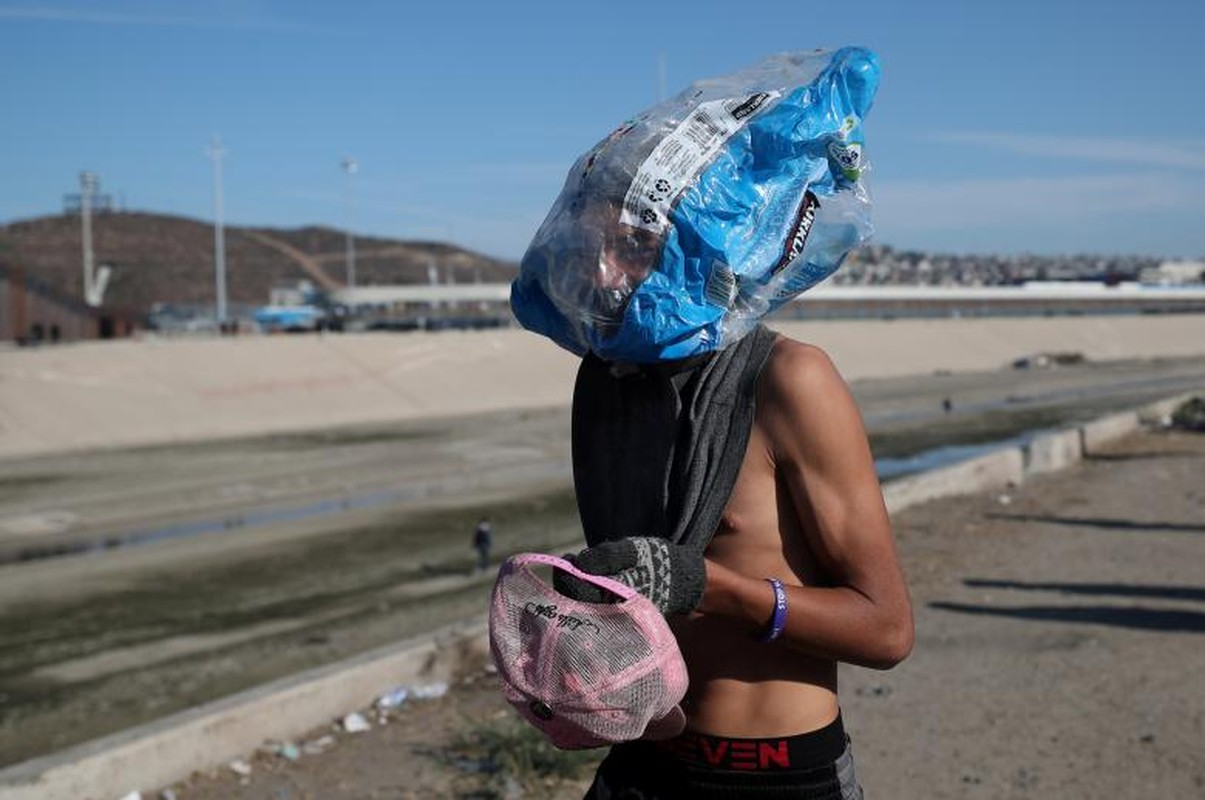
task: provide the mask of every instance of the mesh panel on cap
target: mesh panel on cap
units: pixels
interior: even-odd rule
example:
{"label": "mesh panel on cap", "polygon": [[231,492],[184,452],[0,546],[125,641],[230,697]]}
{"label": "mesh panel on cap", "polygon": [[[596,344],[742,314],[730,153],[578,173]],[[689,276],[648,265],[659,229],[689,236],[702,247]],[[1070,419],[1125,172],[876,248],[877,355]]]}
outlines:
{"label": "mesh panel on cap", "polygon": [[[491,645],[506,697],[524,717],[542,729],[560,747],[585,747],[640,738],[650,721],[670,712],[685,691],[684,669],[662,670],[669,655],[680,660],[676,644],[659,612],[642,598],[615,604],[585,604],[560,595],[529,570],[520,567],[508,573],[505,566],[494,593],[491,615]],[[532,701],[545,704],[552,713],[540,715],[532,707]]]}

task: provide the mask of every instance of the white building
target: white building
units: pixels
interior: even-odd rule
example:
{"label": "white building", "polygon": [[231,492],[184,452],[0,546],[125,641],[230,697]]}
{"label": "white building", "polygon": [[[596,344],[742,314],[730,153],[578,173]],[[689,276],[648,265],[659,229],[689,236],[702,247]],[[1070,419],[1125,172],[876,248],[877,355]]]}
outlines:
{"label": "white building", "polygon": [[1139,277],[1141,283],[1149,284],[1178,285],[1200,283],[1205,283],[1205,262],[1199,261],[1165,261],[1157,267],[1142,270]]}

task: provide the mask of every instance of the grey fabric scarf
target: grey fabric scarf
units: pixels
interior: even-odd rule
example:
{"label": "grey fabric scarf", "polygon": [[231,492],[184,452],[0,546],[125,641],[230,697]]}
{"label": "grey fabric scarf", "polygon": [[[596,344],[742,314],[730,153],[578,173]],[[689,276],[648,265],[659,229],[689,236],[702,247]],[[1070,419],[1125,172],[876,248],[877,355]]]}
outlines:
{"label": "grey fabric scarf", "polygon": [[574,393],[572,417],[572,439],[574,479],[579,511],[588,546],[627,536],[659,536],[675,543],[705,548],[717,528],[743,461],[753,422],[758,379],[776,335],[760,324],[733,346],[719,352],[673,362],[648,365],[614,365],[587,354],[579,367]]}

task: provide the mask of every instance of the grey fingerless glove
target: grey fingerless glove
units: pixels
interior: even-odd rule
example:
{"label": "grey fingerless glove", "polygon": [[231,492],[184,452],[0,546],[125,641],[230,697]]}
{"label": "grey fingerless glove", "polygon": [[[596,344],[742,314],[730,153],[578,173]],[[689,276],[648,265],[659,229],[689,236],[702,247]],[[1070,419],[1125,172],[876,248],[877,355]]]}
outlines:
{"label": "grey fingerless glove", "polygon": [[[697,607],[702,597],[705,580],[705,566],[701,550],[683,545],[675,545],[657,537],[630,537],[608,542],[583,550],[570,560],[582,571],[611,578],[631,587],[652,601],[664,615],[689,613]],[[557,580],[556,588],[571,597],[592,602],[606,602],[605,591],[585,584],[566,575]]]}

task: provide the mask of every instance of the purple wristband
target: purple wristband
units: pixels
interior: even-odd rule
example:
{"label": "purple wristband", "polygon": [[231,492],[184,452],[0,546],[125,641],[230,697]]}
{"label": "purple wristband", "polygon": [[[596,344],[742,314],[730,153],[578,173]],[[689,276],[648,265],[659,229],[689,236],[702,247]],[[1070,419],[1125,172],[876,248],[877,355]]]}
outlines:
{"label": "purple wristband", "polygon": [[775,604],[773,614],[768,629],[761,637],[761,641],[769,642],[779,638],[785,628],[788,608],[786,592],[781,581],[776,578],[767,578],[775,594]]}

